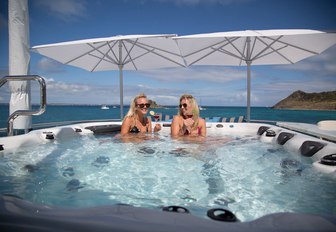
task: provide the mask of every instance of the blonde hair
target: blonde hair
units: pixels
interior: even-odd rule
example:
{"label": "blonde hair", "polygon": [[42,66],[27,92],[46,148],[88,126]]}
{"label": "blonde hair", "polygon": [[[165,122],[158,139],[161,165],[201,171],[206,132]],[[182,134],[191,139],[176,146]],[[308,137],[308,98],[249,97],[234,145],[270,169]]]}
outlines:
{"label": "blonde hair", "polygon": [[136,104],[137,100],[141,98],[146,98],[147,100],[147,96],[143,93],[142,93],[138,95],[134,97],[134,98],[131,102],[129,110],[125,117],[127,117],[134,116],[136,111]]}
{"label": "blonde hair", "polygon": [[[196,100],[192,95],[188,94],[184,94],[180,97],[179,102],[180,105],[182,103],[180,102],[184,99],[188,100],[188,102],[192,108],[193,118],[195,122],[194,126],[192,127],[196,127],[198,125],[199,113],[199,107]],[[180,107],[179,110],[178,115],[183,116],[181,109]]]}

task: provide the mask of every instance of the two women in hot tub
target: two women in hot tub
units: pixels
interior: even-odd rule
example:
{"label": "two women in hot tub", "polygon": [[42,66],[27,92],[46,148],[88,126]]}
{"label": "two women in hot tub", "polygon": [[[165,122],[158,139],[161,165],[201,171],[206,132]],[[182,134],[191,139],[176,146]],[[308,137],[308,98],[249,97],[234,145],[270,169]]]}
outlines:
{"label": "two women in hot tub", "polygon": [[[173,120],[171,124],[171,134],[173,137],[186,136],[206,136],[206,127],[205,120],[199,117],[199,108],[195,98],[191,95],[185,94],[180,97],[179,104],[179,111],[178,115],[174,116]],[[152,121],[146,117],[150,105],[147,98],[145,94],[140,94],[134,98],[131,102],[130,108],[128,112],[123,121],[121,129],[121,134],[123,135],[131,133],[140,133],[138,132],[146,133],[157,132],[161,130],[161,124],[156,124],[152,130]]]}

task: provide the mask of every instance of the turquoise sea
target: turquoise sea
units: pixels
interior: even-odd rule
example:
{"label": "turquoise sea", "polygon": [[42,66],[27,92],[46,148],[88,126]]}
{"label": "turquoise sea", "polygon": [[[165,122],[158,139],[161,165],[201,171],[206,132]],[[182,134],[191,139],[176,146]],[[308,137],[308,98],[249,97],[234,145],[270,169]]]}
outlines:
{"label": "turquoise sea", "polygon": [[[33,124],[56,122],[71,121],[103,119],[120,119],[120,107],[114,108],[111,105],[109,110],[102,110],[99,105],[48,105],[44,114],[32,117]],[[266,107],[251,107],[251,120],[289,121],[290,122],[316,123],[322,120],[336,120],[336,111],[297,110],[285,110],[273,109]],[[234,107],[212,106],[203,106],[205,110],[200,111],[201,117],[206,118],[216,117],[216,116],[229,118],[234,117],[238,118],[241,115],[246,116],[246,107]],[[6,128],[9,109],[8,104],[0,104],[0,128]],[[171,117],[176,114],[178,110],[176,106],[167,106],[169,107],[153,109],[157,113],[162,113],[163,119],[165,115],[170,115]],[[124,114],[126,114],[128,110],[128,106],[124,106]],[[38,109],[39,106],[33,106],[33,109]]]}

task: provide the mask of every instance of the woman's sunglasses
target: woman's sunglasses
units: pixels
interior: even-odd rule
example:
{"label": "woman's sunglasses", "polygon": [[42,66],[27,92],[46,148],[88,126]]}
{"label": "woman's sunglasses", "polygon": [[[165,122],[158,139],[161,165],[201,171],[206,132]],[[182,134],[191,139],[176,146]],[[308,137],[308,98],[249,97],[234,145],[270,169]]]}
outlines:
{"label": "woman's sunglasses", "polygon": [[142,109],[145,107],[148,108],[150,108],[150,104],[149,103],[143,104],[144,103],[140,104],[137,104],[137,108],[138,107]]}
{"label": "woman's sunglasses", "polygon": [[187,108],[188,105],[185,103],[181,104],[180,103],[179,108],[185,107],[183,108]]}

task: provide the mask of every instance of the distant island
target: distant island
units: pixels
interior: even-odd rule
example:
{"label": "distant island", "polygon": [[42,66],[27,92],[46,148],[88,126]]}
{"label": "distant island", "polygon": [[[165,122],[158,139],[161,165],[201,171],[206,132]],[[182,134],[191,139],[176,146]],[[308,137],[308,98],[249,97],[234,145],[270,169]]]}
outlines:
{"label": "distant island", "polygon": [[336,110],[336,91],[323,92],[319,93],[306,93],[302,91],[299,90],[294,92],[286,98],[280,101],[271,108],[276,109],[288,109],[309,110]]}
{"label": "distant island", "polygon": [[157,104],[156,101],[149,99],[148,98],[148,103],[150,103],[150,108],[162,108],[163,106]]}

